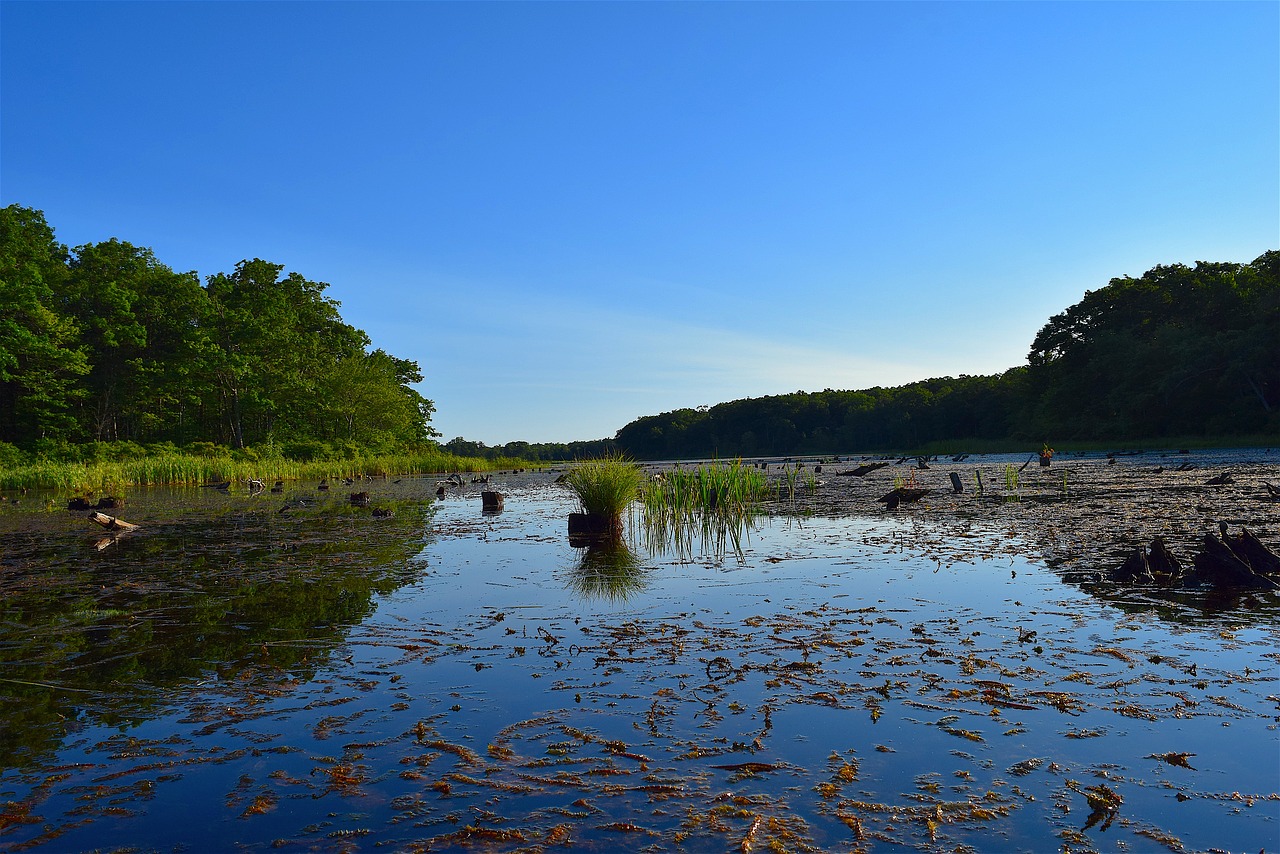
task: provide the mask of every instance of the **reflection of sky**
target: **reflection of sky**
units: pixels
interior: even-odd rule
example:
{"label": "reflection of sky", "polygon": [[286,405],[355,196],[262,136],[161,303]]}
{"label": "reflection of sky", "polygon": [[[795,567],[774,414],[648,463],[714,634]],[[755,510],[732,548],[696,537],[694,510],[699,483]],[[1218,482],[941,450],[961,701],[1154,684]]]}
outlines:
{"label": "reflection of sky", "polygon": [[[441,798],[426,787],[454,769],[454,759],[422,741],[436,738],[474,750],[488,766],[456,768],[466,775],[522,782],[485,750],[500,742],[535,760],[568,738],[558,721],[648,756],[659,775],[687,781],[698,804],[725,790],[766,793],[782,799],[834,848],[849,838],[813,793],[835,753],[858,761],[857,798],[905,803],[923,779],[937,782],[951,801],[1020,789],[1012,815],[991,824],[1012,849],[1044,850],[1062,827],[1081,828],[1088,810],[1063,781],[1107,782],[1126,797],[1121,817],[1136,824],[1112,828],[1104,842],[1142,827],[1166,827],[1196,851],[1221,842],[1224,827],[1251,851],[1273,831],[1268,802],[1233,816],[1240,805],[1199,794],[1274,791],[1274,755],[1261,757],[1257,745],[1274,746],[1274,689],[1276,629],[1243,611],[1180,625],[1149,608],[1124,611],[1015,556],[940,565],[915,553],[908,517],[764,519],[749,537],[741,561],[712,555],[687,561],[640,552],[646,583],[626,600],[582,597],[567,582],[581,556],[567,541],[567,515],[575,506],[562,492],[510,489],[503,514],[483,517],[477,500],[438,503],[421,579],[376,599],[377,610],[329,652],[327,662],[292,685],[257,653],[220,674],[174,688],[175,714],[121,728],[90,727],[70,738],[57,761],[88,763],[43,810],[48,820],[79,806],[76,785],[165,757],[139,754],[128,738],[153,739],[181,759],[196,758],[160,783],[139,807],[142,820],[92,823],[62,838],[68,848],[199,837],[215,849],[292,837],[319,843],[352,828],[371,828],[368,844],[429,836],[439,828],[398,825],[401,803],[421,803],[413,818],[441,822],[445,813],[491,810],[518,825],[536,809],[571,803],[582,791],[521,797],[492,790]],[[760,753],[740,752],[701,762],[681,757],[690,743],[714,747],[760,735],[766,705],[773,711]],[[341,761],[368,769],[362,796],[325,792],[324,770]],[[786,763],[788,770],[763,780],[733,783],[713,765],[750,760]],[[644,801],[601,801],[614,820],[672,822]],[[1030,708],[991,709],[974,688],[1004,684]],[[241,821],[235,816],[260,791],[283,792],[278,811]],[[1066,713],[1035,699],[1036,691],[1069,693],[1083,705]],[[988,831],[947,826],[951,841],[979,845]],[[657,735],[644,726],[647,710],[660,703],[668,712]],[[1193,772],[1147,757],[1188,751]],[[1006,770],[1030,758],[1046,765],[1025,778]],[[6,798],[20,799],[23,786],[9,777],[0,780]],[[1159,712],[1154,722],[1115,711],[1130,706]],[[719,719],[710,717],[694,697],[716,700]],[[1262,671],[1258,683],[1239,679],[1246,666]],[[959,665],[967,655],[984,664],[970,674]],[[826,631],[836,643],[802,648]],[[835,704],[812,700],[821,691],[838,692]],[[945,727],[979,733],[982,741],[968,740]],[[1196,702],[1178,717],[1180,696]],[[577,744],[573,750],[588,755],[599,745]],[[710,661],[727,661],[712,679]],[[1067,738],[1088,729],[1098,737]]]}

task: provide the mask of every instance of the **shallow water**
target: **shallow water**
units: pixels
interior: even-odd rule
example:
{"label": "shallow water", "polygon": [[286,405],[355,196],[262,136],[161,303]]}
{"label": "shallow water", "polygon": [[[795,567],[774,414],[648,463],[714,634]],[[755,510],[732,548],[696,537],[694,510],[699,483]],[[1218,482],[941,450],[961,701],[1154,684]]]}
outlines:
{"label": "shallow water", "polygon": [[242,498],[155,490],[120,514],[145,526],[98,552],[80,517],[8,517],[0,693],[0,845],[10,850],[163,849],[440,850],[454,847],[724,850],[775,844],[784,850],[1258,851],[1280,844],[1280,662],[1275,599],[1262,595],[1210,606],[1190,598],[1074,587],[1025,557],[1024,543],[963,562],[920,552],[912,521],[892,517],[769,519],[747,535],[741,555],[645,551],[632,531],[632,560],[572,548],[563,537],[570,499],[555,487],[510,485],[504,513],[483,516],[478,493],[431,504],[412,503],[407,485],[374,498],[399,503],[391,520],[333,499],[287,513]]}

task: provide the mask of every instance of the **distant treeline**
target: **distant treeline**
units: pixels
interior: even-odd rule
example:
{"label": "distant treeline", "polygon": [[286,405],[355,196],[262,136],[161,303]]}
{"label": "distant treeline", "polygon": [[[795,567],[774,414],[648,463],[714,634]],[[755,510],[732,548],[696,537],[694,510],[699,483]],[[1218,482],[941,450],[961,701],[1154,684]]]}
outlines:
{"label": "distant treeline", "polygon": [[121,442],[161,446],[210,444],[235,448],[267,445],[302,460],[330,454],[430,446],[432,404],[410,386],[423,378],[417,364],[371,347],[369,336],[341,320],[337,302],[322,295],[328,286],[259,259],[242,261],[232,272],[209,275],[203,284],[195,272],[176,272],[156,259],[151,250],[114,239],[69,249],[60,244],[40,211],[13,205],[0,209],[0,441],[40,456],[65,455],[88,443]]}
{"label": "distant treeline", "polygon": [[565,443],[534,443],[515,441],[501,445],[489,446],[482,442],[471,441],[458,437],[441,446],[444,451],[457,456],[496,460],[511,458],[534,461],[558,461],[599,458],[619,453],[617,442],[611,439],[580,441]]}
{"label": "distant treeline", "polygon": [[1119,277],[1047,322],[1033,341],[1027,364],[997,375],[931,379],[892,388],[790,394],[729,402],[701,409],[683,409],[637,419],[617,431],[616,448],[639,459],[847,453],[856,451],[918,449],[933,443],[972,440],[1054,442],[1206,436],[1280,436],[1280,252],[1270,251],[1249,264],[1223,263],[1158,266],[1139,278]]}
{"label": "distant treeline", "polygon": [[[69,249],[58,243],[42,212],[12,204],[0,210],[0,452],[0,459],[16,454],[80,459],[85,449],[197,447],[259,448],[298,460],[436,447],[430,421],[434,405],[411,387],[423,379],[417,364],[372,348],[368,335],[342,321],[337,302],[322,295],[327,286],[257,258],[206,278],[169,269],[148,250],[116,239]],[[1280,442],[1280,251],[1270,251],[1251,262],[1158,266],[1139,278],[1119,277],[1047,322],[1035,338],[1026,364],[998,375],[929,379],[898,387],[779,395],[645,416],[622,427],[612,439],[565,443],[512,442],[494,447],[456,437],[442,448],[455,456],[560,460],[622,453],[640,459],[842,453],[923,448],[936,443],[1113,441],[1202,436],[1274,436]]]}
{"label": "distant treeline", "polygon": [[561,459],[620,452],[641,459],[819,454],[920,449],[941,443],[972,443],[1115,442],[1132,439],[1262,436],[1280,441],[1280,252],[1270,251],[1249,264],[1221,263],[1158,266],[1142,276],[1117,278],[1049,321],[1034,339],[1026,364],[997,375],[929,379],[897,387],[790,394],[735,401],[639,418],[620,429],[614,439],[563,445],[509,444],[490,449],[458,438],[445,446],[455,453]]}

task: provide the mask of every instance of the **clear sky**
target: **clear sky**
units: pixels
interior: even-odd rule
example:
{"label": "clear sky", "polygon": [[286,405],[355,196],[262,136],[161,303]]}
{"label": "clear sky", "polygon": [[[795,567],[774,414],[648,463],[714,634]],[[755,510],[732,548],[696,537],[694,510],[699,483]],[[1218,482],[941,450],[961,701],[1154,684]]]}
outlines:
{"label": "clear sky", "polygon": [[0,201],[42,209],[61,242],[74,246],[115,237],[152,248],[163,264],[206,277],[258,256],[330,286],[344,317],[392,354],[420,362],[441,433],[491,443],[603,438],[640,415],[790,391],[897,385],[933,376],[994,373],[1024,363],[1031,340],[1048,318],[1119,275],[1139,275],[1159,263],[1250,260],[1280,245],[1280,2],[856,2],[842,3],[4,2],[0,4]]}

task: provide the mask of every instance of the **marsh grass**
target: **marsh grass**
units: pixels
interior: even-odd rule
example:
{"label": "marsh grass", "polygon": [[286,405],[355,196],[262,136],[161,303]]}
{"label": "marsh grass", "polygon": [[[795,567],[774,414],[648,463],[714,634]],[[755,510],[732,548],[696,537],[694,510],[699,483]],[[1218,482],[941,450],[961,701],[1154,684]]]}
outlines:
{"label": "marsh grass", "polygon": [[580,461],[570,468],[565,477],[565,482],[578,499],[582,512],[607,518],[611,520],[619,520],[638,495],[643,478],[637,464],[622,457],[615,456]]}
{"label": "marsh grass", "polygon": [[0,489],[50,489],[76,491],[97,491],[118,490],[128,486],[171,485],[191,485],[215,482],[246,482],[254,478],[265,482],[368,476],[383,476],[453,471],[474,471],[512,466],[520,461],[506,459],[490,461],[439,453],[369,455],[337,460],[296,461],[280,457],[253,459],[180,453],[167,453],[120,460],[77,463],[38,460],[25,465],[0,468]]}
{"label": "marsh grass", "polygon": [[1007,500],[1017,500],[1020,498],[1019,487],[1019,471],[1017,467],[1011,464],[1007,464],[1004,469],[1005,491]]}
{"label": "marsh grass", "polygon": [[[743,542],[753,525],[759,503],[774,496],[774,492],[764,472],[736,462],[703,464],[692,470],[677,467],[650,480],[641,488],[642,534],[645,546],[650,552],[672,550],[681,561],[691,560],[696,547],[719,558],[731,551],[741,560],[743,556]],[[778,486],[779,493],[789,489],[793,496],[798,476],[791,470],[791,481]]]}
{"label": "marsh grass", "polygon": [[641,504],[647,514],[688,514],[712,512],[732,512],[753,506],[771,496],[772,492],[766,476],[762,471],[745,466],[739,460],[729,464],[719,463],[703,464],[692,470],[677,468],[654,477],[640,488]]}

